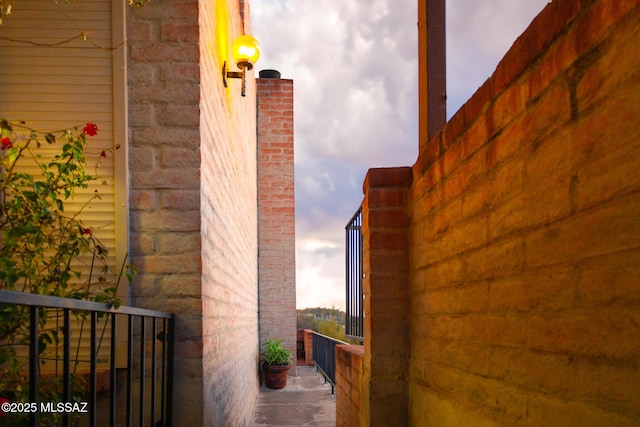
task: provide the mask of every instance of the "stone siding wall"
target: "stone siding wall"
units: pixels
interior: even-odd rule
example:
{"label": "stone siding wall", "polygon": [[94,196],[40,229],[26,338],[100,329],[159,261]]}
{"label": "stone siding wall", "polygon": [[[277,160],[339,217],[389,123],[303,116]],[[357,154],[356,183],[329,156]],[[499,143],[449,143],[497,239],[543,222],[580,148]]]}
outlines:
{"label": "stone siding wall", "polygon": [[128,17],[130,158],[131,251],[140,271],[132,290],[133,304],[176,313],[176,336],[174,425],[238,426],[247,424],[258,392],[257,360],[258,342],[257,294],[257,217],[255,89],[253,71],[249,74],[246,98],[240,97],[240,80],[231,80],[225,90],[221,77],[222,62],[226,60],[235,69],[229,49],[234,38],[243,33],[238,1],[231,0],[224,2],[167,2],[148,5],[130,12]]}
{"label": "stone siding wall", "polygon": [[186,396],[175,409],[175,418],[195,424],[202,424],[202,334],[200,236],[200,163],[199,100],[197,3],[168,2],[130,11],[127,18],[129,120],[130,140],[129,159],[131,255],[140,272],[131,289],[132,304],[141,307],[175,312],[177,316],[175,396]]}

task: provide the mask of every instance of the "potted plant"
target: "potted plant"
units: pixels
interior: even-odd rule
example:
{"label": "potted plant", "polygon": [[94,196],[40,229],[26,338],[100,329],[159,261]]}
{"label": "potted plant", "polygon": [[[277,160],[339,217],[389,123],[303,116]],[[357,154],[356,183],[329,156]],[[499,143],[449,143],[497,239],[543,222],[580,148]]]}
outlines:
{"label": "potted plant", "polygon": [[269,338],[264,341],[260,356],[265,374],[266,383],[267,387],[275,389],[280,389],[286,386],[288,371],[291,367],[292,355],[291,351],[282,346],[282,339],[271,339]]}

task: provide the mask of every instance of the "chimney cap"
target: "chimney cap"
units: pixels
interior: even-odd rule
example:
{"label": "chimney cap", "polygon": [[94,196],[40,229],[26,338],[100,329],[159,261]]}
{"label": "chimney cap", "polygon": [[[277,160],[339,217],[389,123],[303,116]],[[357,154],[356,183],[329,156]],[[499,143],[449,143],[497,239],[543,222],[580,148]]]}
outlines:
{"label": "chimney cap", "polygon": [[281,73],[279,71],[271,69],[267,69],[265,70],[261,70],[259,73],[259,78],[278,79],[282,78],[281,77]]}

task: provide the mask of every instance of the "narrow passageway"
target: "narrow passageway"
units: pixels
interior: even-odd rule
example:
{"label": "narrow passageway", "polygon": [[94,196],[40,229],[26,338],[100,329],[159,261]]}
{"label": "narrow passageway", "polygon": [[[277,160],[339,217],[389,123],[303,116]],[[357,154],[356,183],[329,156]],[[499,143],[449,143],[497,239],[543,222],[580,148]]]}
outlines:
{"label": "narrow passageway", "polygon": [[297,376],[289,376],[286,388],[279,390],[268,389],[265,385],[261,386],[257,403],[249,427],[274,426],[284,427],[305,426],[315,426],[332,427],[336,425],[335,406],[335,394],[331,394],[331,385],[324,382],[323,377],[316,372],[316,368],[312,366],[297,366]]}

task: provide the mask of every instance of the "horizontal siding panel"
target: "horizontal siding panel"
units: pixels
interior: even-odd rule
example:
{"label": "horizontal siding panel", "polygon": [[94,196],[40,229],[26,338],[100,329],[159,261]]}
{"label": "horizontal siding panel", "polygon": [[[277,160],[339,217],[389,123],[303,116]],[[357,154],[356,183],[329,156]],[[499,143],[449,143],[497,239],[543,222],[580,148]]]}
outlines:
{"label": "horizontal siding panel", "polygon": [[30,126],[42,130],[52,129],[50,130],[65,129],[80,124],[90,122],[97,123],[100,129],[100,123],[105,123],[112,120],[112,116],[111,111],[107,112],[97,112],[93,111],[89,112],[77,110],[78,111],[48,111],[44,110],[44,106],[37,111],[13,110],[7,109],[2,111],[2,115],[7,118],[13,120],[25,120]]}
{"label": "horizontal siding panel", "polygon": [[[68,125],[61,127],[46,127],[61,129],[81,125],[80,130],[87,121],[99,124],[99,122],[105,123],[111,120],[109,116],[103,114],[113,112],[113,106],[105,99],[95,101],[88,99],[89,95],[81,95],[47,94],[27,93],[20,100],[16,93],[12,101],[10,96],[3,96],[3,102],[12,102],[12,109],[6,109],[5,112],[13,114],[8,118],[17,117],[24,121],[24,116],[18,112],[30,113],[35,112],[41,113],[60,112],[60,117],[52,120],[58,122],[61,120],[71,120]],[[31,127],[37,127],[30,121],[25,124]],[[42,118],[38,121],[49,121],[52,119],[46,119]],[[37,126],[38,129],[45,129],[41,126]]]}
{"label": "horizontal siding panel", "polygon": [[[74,75],[69,74],[52,76],[47,76],[47,81],[52,88],[47,87],[42,90],[47,90],[58,91],[57,86],[62,85],[69,87],[104,86],[106,90],[111,91],[111,80],[109,75],[88,75],[80,71]],[[6,76],[5,82],[8,90],[17,85],[27,85],[32,86],[41,83],[41,74],[13,73]],[[82,81],[79,81],[78,76],[83,76]]]}
{"label": "horizontal siding panel", "polygon": [[[104,229],[109,226],[113,224],[113,202],[109,205],[105,205],[101,207],[96,205],[89,209],[85,209],[80,215],[80,219],[82,219],[83,223],[87,223],[87,225],[92,225],[96,229]],[[71,210],[72,206],[65,207],[66,210]]]}
{"label": "horizontal siding panel", "polygon": [[[67,2],[53,2],[45,0],[33,1],[25,1],[21,0],[13,5],[11,15],[4,19],[7,28],[32,26],[30,28],[61,28],[74,29],[76,25],[82,29],[86,29],[85,24],[89,25],[93,22],[103,22],[110,25],[111,14],[110,16],[111,6],[109,1],[88,1],[82,0]],[[108,31],[110,27],[105,27]]]}
{"label": "horizontal siding panel", "polygon": [[7,34],[20,34],[17,30],[30,24],[32,31],[33,37],[40,37],[45,33],[44,28],[56,33],[61,33],[73,35],[81,31],[87,33],[100,31],[108,35],[111,31],[109,21],[95,17],[94,12],[88,11],[81,11],[71,12],[74,14],[73,19],[77,27],[70,20],[66,19],[64,14],[57,9],[43,10],[45,9],[29,11],[23,9],[23,6],[21,2],[14,7],[10,16],[3,19],[3,25],[6,24]]}
{"label": "horizontal siding panel", "polygon": [[[92,201],[89,210],[85,210],[82,214],[93,212],[107,212],[113,209],[114,198],[112,193],[101,193],[101,199]],[[86,203],[93,195],[93,193],[89,194],[87,193],[83,194],[78,191],[72,201],[69,199],[65,202],[65,206],[76,208],[78,208],[86,204]],[[85,189],[80,191],[86,191]]]}
{"label": "horizontal siding panel", "polygon": [[[0,88],[3,100],[0,110],[0,116],[14,121],[24,120],[27,126],[44,131],[58,130],[78,126],[77,134],[87,122],[97,123],[99,130],[98,136],[89,138],[87,148],[88,162],[87,173],[99,176],[100,181],[105,180],[109,185],[93,184],[87,189],[77,191],[74,199],[65,201],[65,215],[72,215],[85,207],[78,217],[84,226],[92,229],[95,237],[109,249],[108,264],[114,271],[108,274],[108,280],[114,280],[121,266],[115,266],[115,223],[114,164],[112,155],[103,160],[99,153],[113,148],[113,96],[111,20],[111,2],[84,0],[54,3],[48,0],[21,0],[13,5],[12,15],[4,19],[4,25],[0,27]],[[89,278],[91,258],[74,261],[73,268],[82,271],[81,284]],[[80,358],[87,361],[89,353],[88,324],[85,321],[80,348]],[[77,36],[81,31],[88,35],[89,40],[76,39],[59,47],[36,46],[20,42],[25,41],[48,46]],[[99,361],[106,364],[109,360],[108,345],[110,335],[108,330],[104,337]],[[45,145],[36,152],[42,156],[42,162],[59,152],[56,148]],[[74,322],[72,335],[76,340],[80,335],[81,322]],[[24,172],[35,173],[39,170],[34,163],[24,166]],[[97,189],[102,199],[92,201],[89,206],[83,207],[95,194]],[[97,268],[93,273],[92,282],[96,282],[101,273]],[[88,369],[88,363],[81,363],[77,369]],[[45,369],[56,369],[52,360]],[[126,287],[127,283],[123,279],[121,286]],[[96,171],[95,167],[100,162],[100,168]],[[15,42],[6,38],[20,40]],[[94,44],[105,49],[96,48]]]}
{"label": "horizontal siding panel", "polygon": [[[80,67],[81,69],[102,68],[107,67],[111,65],[111,60],[103,55],[83,55],[84,49],[58,49],[61,53],[53,58],[42,55],[20,55],[9,51],[20,49],[2,47],[2,51],[8,56],[3,55],[0,59],[0,63],[7,66],[16,67],[23,67],[30,74],[40,74],[44,76],[51,74],[60,74],[65,75],[71,67]],[[112,74],[104,74],[106,70],[102,70],[103,75],[109,76]],[[94,49],[90,52],[96,53]]]}
{"label": "horizontal siding panel", "polygon": [[[15,39],[20,40],[24,40],[29,44],[42,42],[47,46],[69,39],[81,34],[85,34],[88,39],[101,39],[111,44],[109,24],[104,22],[96,21],[83,21],[79,29],[72,27],[61,27],[58,25],[46,25],[51,21],[31,21],[33,26],[28,38],[25,38],[24,33],[18,25],[21,22],[14,20],[10,17],[2,20],[11,19],[10,25],[2,29],[3,42],[15,43]],[[84,40],[78,39],[79,43]]]}
{"label": "horizontal siding panel", "polygon": [[[100,161],[101,168],[99,172],[101,176],[109,176],[113,170],[113,159],[109,157],[104,158],[100,157],[103,150],[111,148],[112,143],[112,139],[108,138],[108,131],[104,131],[104,133],[100,139],[94,137],[88,140],[87,146],[85,152],[88,164],[91,174],[96,174],[94,169]],[[44,142],[42,146],[33,152],[33,156],[43,159],[41,163],[59,153],[62,141],[51,145]],[[25,159],[20,161],[25,172],[33,173],[38,170],[38,166],[32,159],[30,154],[24,152]],[[101,128],[100,132],[103,133]]]}
{"label": "horizontal siding panel", "polygon": [[[88,51],[86,56],[97,56],[97,53],[115,48],[111,43],[110,34],[102,34],[91,32],[87,34],[87,39],[83,40],[78,32],[67,34],[66,33],[58,34],[54,33],[49,36],[35,37],[31,37],[26,38],[17,34],[13,34],[9,31],[1,31],[0,45],[3,49],[14,48],[27,50],[32,49],[34,56],[43,56],[41,50],[46,49],[55,49],[61,52],[69,51],[78,56],[76,52],[84,50]],[[90,52],[95,50],[96,54]]]}
{"label": "horizontal siding panel", "polygon": [[[43,39],[12,37],[11,41],[4,38],[0,38],[0,47],[4,53],[10,50],[23,51],[14,56],[25,58],[38,58],[47,57],[46,50],[50,50],[54,49],[59,52],[56,56],[75,58],[80,62],[84,57],[89,59],[101,57],[106,52],[111,52],[114,48],[111,44],[109,37],[103,38],[92,37],[84,41],[78,38],[73,39],[77,34],[67,36],[53,37],[53,36]],[[5,33],[0,30],[0,37],[7,37]],[[39,45],[34,45],[28,42],[37,43]]]}
{"label": "horizontal siding panel", "polygon": [[[106,77],[110,78],[112,74],[105,74],[105,67],[68,67],[61,59],[60,64],[50,64],[46,65],[46,72],[44,75],[48,77],[51,74],[55,74],[57,78],[73,78],[75,82],[60,84],[69,84],[72,86],[83,84],[77,78],[86,76],[102,78]],[[3,74],[12,75],[17,73],[26,76],[36,76],[41,79],[43,78],[43,71],[44,65],[40,67],[31,66],[25,69],[25,65],[8,64],[2,66],[3,70]],[[9,81],[2,82],[3,89]],[[0,64],[3,64],[2,59],[0,56]]]}
{"label": "horizontal siding panel", "polygon": [[[11,19],[15,18],[28,21],[29,16],[33,13],[37,20],[40,13],[46,12],[53,18],[59,15],[60,19],[64,19],[64,12],[72,19],[80,24],[79,16],[85,16],[89,19],[105,20],[109,15],[111,8],[110,2],[106,1],[89,1],[81,0],[65,2],[61,1],[58,3],[59,7],[51,1],[45,0],[38,0],[34,1],[26,0],[21,0],[13,5]],[[54,24],[47,21],[47,25]]]}
{"label": "horizontal siding panel", "polygon": [[[66,10],[72,11],[73,10],[86,10],[107,12],[110,11],[110,3],[102,0],[82,0],[75,2],[74,1],[68,2],[64,2],[61,6]],[[24,10],[28,12],[40,10],[59,10],[51,1],[45,0],[20,0],[19,4],[21,8],[15,7],[13,9]]]}
{"label": "horizontal siding panel", "polygon": [[[111,112],[113,109],[110,103],[91,102],[90,98],[83,101],[71,102],[62,99],[58,100],[52,95],[46,95],[31,93],[25,95],[26,99],[19,101],[14,101],[13,104],[15,111],[26,111],[30,109],[34,111],[59,111],[66,114],[73,114],[93,117],[98,113]],[[9,102],[8,97],[3,96],[3,102]],[[50,108],[45,107],[55,102],[54,106]],[[80,123],[86,123],[86,120],[81,120]],[[78,106],[81,102],[84,106]],[[92,122],[96,122],[96,120],[88,120]],[[89,98],[86,94],[84,97]]]}
{"label": "horizontal siding panel", "polygon": [[84,85],[49,85],[45,87],[41,85],[11,84],[3,93],[3,103],[6,95],[17,97],[19,99],[21,94],[51,94],[71,96],[80,96],[85,97],[89,101],[96,99],[101,100],[101,102],[109,102],[113,98],[109,85],[92,85],[88,84]]}
{"label": "horizontal siding panel", "polygon": [[[110,187],[112,187],[113,175],[104,175],[100,174],[97,181],[105,180],[108,184],[97,188],[97,184],[86,189],[77,189],[73,198],[73,199],[62,200],[69,206],[78,206],[85,205],[90,199],[96,195],[96,189],[100,196],[100,199],[92,201],[93,210],[104,204],[112,204],[115,195],[110,191]],[[27,173],[34,173],[29,170],[21,168],[21,171]]]}
{"label": "horizontal siding panel", "polygon": [[9,92],[3,95],[3,102],[11,102],[17,107],[26,100],[29,104],[33,104],[35,110],[38,103],[47,104],[56,103],[56,110],[67,111],[78,109],[77,105],[81,104],[92,111],[112,111],[112,104],[109,102],[112,95],[96,93],[91,94],[87,93],[79,93],[75,91],[52,93],[37,92],[32,90],[21,95],[19,93],[13,92]]}

